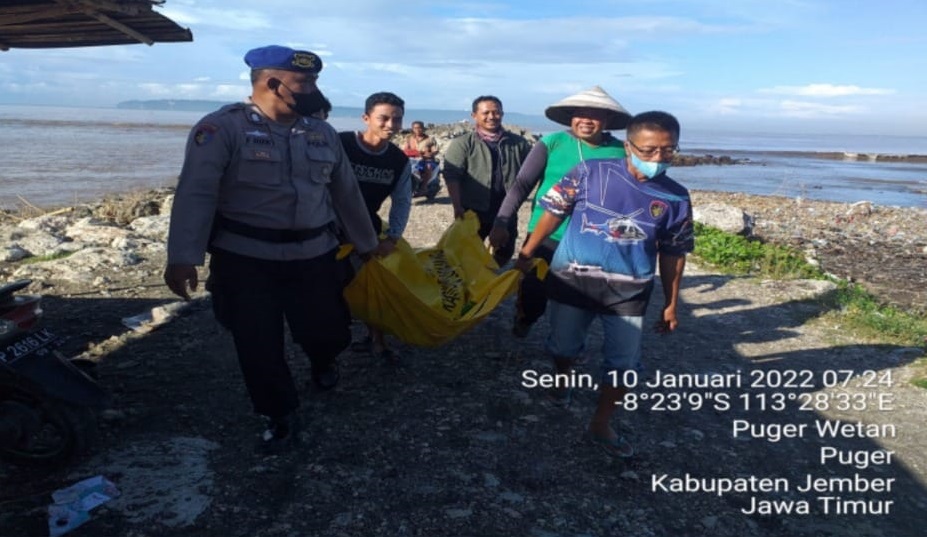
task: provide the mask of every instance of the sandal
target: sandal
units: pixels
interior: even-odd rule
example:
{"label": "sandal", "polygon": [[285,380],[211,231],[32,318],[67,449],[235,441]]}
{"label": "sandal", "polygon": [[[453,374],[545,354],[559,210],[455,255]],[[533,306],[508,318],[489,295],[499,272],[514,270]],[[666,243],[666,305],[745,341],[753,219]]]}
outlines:
{"label": "sandal", "polygon": [[353,341],[350,345],[351,352],[366,353],[372,352],[372,340],[370,336],[367,336],[362,339],[358,341]]}
{"label": "sandal", "polygon": [[292,414],[285,417],[269,419],[268,429],[263,432],[257,446],[258,451],[262,454],[267,455],[272,455],[279,454],[293,447],[299,443],[299,423],[297,418]]}
{"label": "sandal", "polygon": [[586,436],[588,440],[602,449],[607,454],[612,457],[619,458],[631,458],[634,454],[634,448],[623,436],[619,435],[616,439],[611,439],[599,436],[587,431]]}

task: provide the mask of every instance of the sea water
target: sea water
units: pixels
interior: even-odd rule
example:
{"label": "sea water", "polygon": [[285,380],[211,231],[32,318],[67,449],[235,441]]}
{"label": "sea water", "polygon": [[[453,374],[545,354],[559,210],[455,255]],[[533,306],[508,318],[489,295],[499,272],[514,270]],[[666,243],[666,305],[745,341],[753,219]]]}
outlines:
{"label": "sea water", "polygon": [[[174,185],[182,164],[186,137],[203,112],[0,105],[0,208],[14,208],[26,203],[46,208],[95,200],[107,194]],[[711,165],[672,168],[670,175],[691,189],[727,191],[850,202],[867,200],[877,204],[927,208],[927,164],[910,162],[874,162],[856,159],[856,154],[927,155],[927,137],[903,137],[839,134],[785,134],[684,130],[680,144],[684,154],[728,156],[745,161],[737,165]],[[363,128],[359,116],[339,114],[338,107],[329,122],[339,131]],[[542,117],[520,116],[518,124],[540,133],[559,128]],[[430,112],[409,110],[405,121],[447,122],[447,111],[440,117]],[[819,152],[846,153],[848,159],[820,158]]]}

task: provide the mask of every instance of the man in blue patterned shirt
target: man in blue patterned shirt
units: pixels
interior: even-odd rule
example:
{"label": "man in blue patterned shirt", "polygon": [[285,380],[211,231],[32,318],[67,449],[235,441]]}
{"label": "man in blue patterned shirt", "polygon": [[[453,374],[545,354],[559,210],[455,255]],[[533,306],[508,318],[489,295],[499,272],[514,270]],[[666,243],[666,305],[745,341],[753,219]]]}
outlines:
{"label": "man in blue patterned shirt", "polygon": [[[627,125],[624,159],[587,160],[574,168],[539,201],[545,212],[519,254],[518,268],[527,271],[536,248],[569,215],[573,216],[554,255],[547,280],[547,292],[551,301],[550,320],[551,332],[547,340],[547,351],[552,355],[558,374],[568,374],[584,349],[589,326],[596,317],[602,321],[604,337],[599,400],[588,431],[589,438],[612,455],[622,457],[633,456],[633,447],[612,428],[610,421],[616,405],[626,395],[625,372],[640,369],[642,320],[654,286],[654,277],[658,266],[666,300],[656,330],[665,334],[676,329],[679,288],[687,254],[694,246],[691,208],[688,190],[664,174],[678,149],[680,123],[669,113],[654,111],[636,115]],[[554,402],[569,403],[570,391],[566,388],[551,391]]]}

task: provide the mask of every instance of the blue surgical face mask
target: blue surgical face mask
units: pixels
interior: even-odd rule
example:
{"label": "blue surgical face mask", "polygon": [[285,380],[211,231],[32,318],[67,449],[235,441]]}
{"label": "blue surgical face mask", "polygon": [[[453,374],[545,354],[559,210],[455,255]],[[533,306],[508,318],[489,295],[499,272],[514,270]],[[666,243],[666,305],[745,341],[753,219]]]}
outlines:
{"label": "blue surgical face mask", "polygon": [[671,166],[671,162],[654,162],[641,160],[637,155],[632,152],[630,152],[631,161],[632,165],[649,179],[651,179],[662,174]]}

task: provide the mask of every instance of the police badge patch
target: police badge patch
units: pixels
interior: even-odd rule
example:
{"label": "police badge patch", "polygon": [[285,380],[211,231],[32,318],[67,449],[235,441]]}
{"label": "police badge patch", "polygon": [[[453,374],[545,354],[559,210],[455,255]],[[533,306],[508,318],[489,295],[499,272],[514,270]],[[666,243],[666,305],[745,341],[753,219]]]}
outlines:
{"label": "police badge patch", "polygon": [[196,127],[193,137],[194,142],[198,146],[202,146],[210,142],[218,128],[217,126],[207,123],[202,123]]}
{"label": "police badge patch", "polygon": [[303,70],[312,70],[316,68],[316,62],[318,58],[315,54],[301,51],[297,51],[293,53],[292,60],[292,65]]}
{"label": "police badge patch", "polygon": [[658,200],[655,200],[651,202],[649,209],[650,216],[655,219],[660,218],[666,211],[668,207],[666,203]]}

